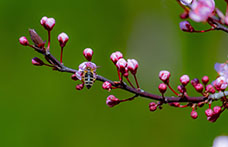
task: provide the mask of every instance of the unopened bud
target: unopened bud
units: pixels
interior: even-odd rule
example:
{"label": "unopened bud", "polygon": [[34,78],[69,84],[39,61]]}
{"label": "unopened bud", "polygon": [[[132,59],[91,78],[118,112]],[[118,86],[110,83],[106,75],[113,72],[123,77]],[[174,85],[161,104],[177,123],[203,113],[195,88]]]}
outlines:
{"label": "unopened bud", "polygon": [[215,114],[219,114],[221,111],[221,107],[219,106],[215,106],[213,109],[213,111]]}
{"label": "unopened bud", "polygon": [[84,48],[83,54],[85,58],[89,61],[93,60],[92,59],[93,54],[93,50],[90,48],[86,48],[85,50]]}
{"label": "unopened bud", "polygon": [[155,111],[157,108],[157,104],[155,102],[151,102],[149,105],[150,112],[151,111]]}
{"label": "unopened bud", "polygon": [[40,23],[43,27],[48,18],[45,16],[41,18]]}
{"label": "unopened bud", "polygon": [[211,84],[210,84],[206,86],[206,91],[212,94],[214,94],[216,92],[214,88]]}
{"label": "unopened bud", "polygon": [[19,41],[21,45],[27,46],[29,44],[27,38],[24,36],[23,36],[19,38]]}
{"label": "unopened bud", "polygon": [[76,85],[76,90],[82,90],[84,88],[84,84],[80,84]]}
{"label": "unopened bud", "polygon": [[71,77],[72,80],[77,81],[78,79],[76,75],[77,74],[73,74]]}
{"label": "unopened bud", "polygon": [[40,59],[38,57],[34,57],[32,60],[32,64],[36,66],[40,66],[44,65],[44,62]]}
{"label": "unopened bud", "polygon": [[207,117],[211,117],[213,114],[213,113],[212,109],[209,109],[205,110],[205,113]]}
{"label": "unopened bud", "polygon": [[166,84],[162,83],[158,86],[159,91],[162,93],[162,94],[166,92],[167,88]]}
{"label": "unopened bud", "polygon": [[115,65],[116,63],[119,59],[123,58],[123,54],[121,52],[117,51],[113,53],[112,53],[110,57],[110,58]]}
{"label": "unopened bud", "polygon": [[[51,31],[55,25],[55,19],[53,18],[46,18],[48,19],[44,18],[43,21],[43,25],[46,30]],[[42,20],[42,19],[41,18],[41,20]],[[46,19],[46,20],[45,21],[45,19]]]}
{"label": "unopened bud", "polygon": [[164,70],[160,71],[159,76],[159,77],[163,82],[167,84],[168,82],[169,84],[169,79],[171,75],[169,71]]}
{"label": "unopened bud", "polygon": [[191,83],[194,88],[199,82],[199,79],[195,78],[196,79],[191,80]]}
{"label": "unopened bud", "polygon": [[65,46],[69,39],[68,35],[65,33],[63,32],[59,34],[57,38],[59,42],[61,47],[63,48]]}
{"label": "unopened bud", "polygon": [[194,29],[190,23],[191,22],[186,21],[182,21],[182,23],[181,21],[179,25],[181,30],[187,32],[193,32],[194,30]]}
{"label": "unopened bud", "polygon": [[203,85],[200,83],[198,83],[198,84],[194,86],[195,90],[200,93],[202,93],[203,89]]}
{"label": "unopened bud", "polygon": [[113,95],[109,95],[107,98],[106,103],[109,107],[113,107],[121,102],[120,101],[120,100]]}
{"label": "unopened bud", "polygon": [[205,84],[206,85],[209,81],[209,77],[208,76],[204,76],[202,79],[203,84]]}
{"label": "unopened bud", "polygon": [[196,119],[198,117],[198,113],[197,112],[193,110],[191,113],[191,117],[194,119]]}
{"label": "unopened bud", "polygon": [[180,77],[180,81],[183,86],[185,86],[189,83],[190,79],[188,75],[184,75]]}
{"label": "unopened bud", "polygon": [[110,90],[112,87],[111,83],[107,81],[105,81],[102,86],[103,89]]}
{"label": "unopened bud", "polygon": [[128,59],[127,62],[127,67],[132,74],[136,74],[138,68],[138,64],[137,60],[133,59]]}
{"label": "unopened bud", "polygon": [[120,72],[125,73],[125,68],[127,67],[127,63],[125,59],[122,58],[118,60],[116,64],[116,66]]}

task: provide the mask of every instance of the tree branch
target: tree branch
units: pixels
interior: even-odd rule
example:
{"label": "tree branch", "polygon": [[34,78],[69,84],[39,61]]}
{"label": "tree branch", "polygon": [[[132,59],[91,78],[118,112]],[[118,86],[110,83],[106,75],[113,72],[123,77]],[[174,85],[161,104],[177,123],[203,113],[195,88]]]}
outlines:
{"label": "tree branch", "polygon": [[[141,89],[136,89],[129,86],[125,83],[117,83],[104,77],[98,74],[96,80],[99,81],[103,82],[107,81],[113,85],[114,86],[126,91],[130,92],[134,94],[143,97],[141,98],[146,98],[159,101],[163,101],[166,103],[179,102],[184,102],[197,103],[202,102],[208,100],[217,100],[223,97],[224,97],[224,93],[219,93],[207,96],[195,97],[189,97],[185,95],[186,96],[176,97],[165,97],[165,101],[164,101],[164,97],[158,95],[152,94]],[[65,66],[58,61],[49,51],[43,52],[41,52],[42,49],[38,47],[34,46],[30,46],[33,48],[38,52],[43,54],[44,55],[46,60],[54,66],[57,68],[55,69],[61,72],[66,72],[74,74],[77,70]],[[225,95],[228,95],[228,92],[225,92]]]}

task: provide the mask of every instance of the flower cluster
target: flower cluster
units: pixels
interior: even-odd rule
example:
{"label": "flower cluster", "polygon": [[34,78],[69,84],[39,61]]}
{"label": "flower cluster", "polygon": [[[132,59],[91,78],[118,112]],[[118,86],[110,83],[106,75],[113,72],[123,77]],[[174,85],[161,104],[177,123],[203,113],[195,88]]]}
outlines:
{"label": "flower cluster", "polygon": [[[83,54],[87,61],[84,62],[79,65],[77,70],[65,66],[62,61],[63,49],[66,45],[69,39],[68,35],[63,32],[59,34],[57,38],[61,49],[60,60],[57,60],[50,52],[50,39],[51,35],[50,33],[55,25],[55,19],[44,16],[39,23],[48,31],[48,46],[35,31],[36,30],[30,29],[29,31],[33,45],[29,43],[28,39],[24,36],[20,37],[19,41],[21,45],[28,46],[45,56],[47,63],[36,57],[32,58],[32,64],[38,66],[46,66],[51,68],[54,70],[62,72],[67,72],[73,74],[71,77],[73,81],[82,81],[76,87],[77,90],[81,90],[85,87],[89,89],[91,88],[96,80],[102,82],[102,88],[109,92],[114,89],[122,89],[134,94],[132,97],[124,99],[117,98],[113,95],[109,95],[106,100],[106,104],[110,107],[113,107],[121,103],[133,100],[137,97],[148,98],[157,101],[149,103],[149,111],[155,111],[163,108],[163,104],[168,104],[173,107],[183,108],[190,107],[191,111],[190,116],[194,119],[198,118],[197,109],[207,104],[209,108],[205,110],[205,113],[208,121],[215,122],[224,110],[228,108],[228,97],[227,99],[228,92],[225,91],[228,85],[228,67],[227,63],[215,63],[215,69],[219,75],[213,82],[209,83],[209,76],[203,76],[201,80],[195,78],[191,80],[189,76],[185,74],[179,77],[180,84],[175,88],[171,87],[170,81],[171,73],[166,70],[159,71],[158,77],[162,82],[158,85],[158,89],[161,95],[157,95],[146,92],[140,87],[137,78],[137,73],[139,65],[137,60],[133,59],[124,59],[123,54],[119,51],[114,52],[109,56],[115,66],[118,76],[118,81],[112,81],[96,73],[98,66],[92,62],[92,59],[94,52],[91,48],[84,49]],[[199,22],[204,21],[210,22],[211,17],[215,16],[218,12],[215,13],[215,4],[213,0],[198,0],[193,1],[187,0],[183,0],[179,3],[185,7],[186,7],[185,12],[191,19]],[[197,97],[190,97],[187,92],[188,85],[192,85],[195,90],[203,96]],[[186,21],[179,24],[183,31],[187,31],[196,32],[190,24],[190,23]],[[212,107],[212,102],[220,99],[223,105]],[[171,90],[176,97],[167,97],[165,94],[167,90]],[[132,81],[133,78],[134,84]]]}
{"label": "flower cluster", "polygon": [[216,9],[215,1],[213,0],[178,0],[179,4],[184,8],[184,11],[180,16],[181,19],[185,19],[190,18],[192,21],[197,22],[206,22],[212,27],[206,30],[195,30],[189,21],[184,21],[180,22],[180,28],[182,31],[189,32],[196,32],[201,33],[210,31],[215,30],[223,30],[227,32],[228,30],[228,29],[224,27],[224,25],[228,25],[228,11],[227,9],[226,16],[217,8]]}

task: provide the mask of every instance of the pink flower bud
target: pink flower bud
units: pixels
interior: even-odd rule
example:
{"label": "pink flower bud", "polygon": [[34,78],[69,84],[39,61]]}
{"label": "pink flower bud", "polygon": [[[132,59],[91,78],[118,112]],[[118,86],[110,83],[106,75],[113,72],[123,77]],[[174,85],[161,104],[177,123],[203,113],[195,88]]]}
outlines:
{"label": "pink flower bud", "polygon": [[205,84],[206,85],[209,81],[209,77],[208,76],[204,76],[202,79],[203,84]]}
{"label": "pink flower bud", "polygon": [[120,72],[122,72],[124,75],[125,71],[125,67],[127,67],[127,63],[125,59],[122,58],[118,60],[116,64],[116,66]]}
{"label": "pink flower bud", "polygon": [[193,110],[191,113],[191,117],[194,119],[196,119],[198,117],[198,113],[197,112]]}
{"label": "pink flower bud", "polygon": [[113,107],[121,102],[120,101],[120,100],[113,95],[109,95],[107,98],[106,103],[109,107]]}
{"label": "pink flower bud", "polygon": [[123,56],[121,52],[117,51],[113,53],[112,53],[110,57],[110,58],[115,65],[116,63],[119,59],[123,58]]}
{"label": "pink flower bud", "polygon": [[84,88],[84,84],[80,84],[76,85],[76,90],[82,90]]}
{"label": "pink flower bud", "polygon": [[222,76],[219,77],[214,81],[214,85],[216,89],[220,91],[220,90],[223,91],[227,88],[228,85],[226,81],[226,78]]}
{"label": "pink flower bud", "polygon": [[40,66],[44,65],[44,62],[40,59],[36,57],[35,56],[32,60],[32,64],[36,66]]}
{"label": "pink flower bud", "polygon": [[19,41],[21,45],[27,46],[29,44],[27,38],[24,36],[23,36],[19,38]]}
{"label": "pink flower bud", "polygon": [[40,23],[43,27],[48,18],[45,16],[41,18]]}
{"label": "pink flower bud", "polygon": [[196,79],[191,80],[191,83],[194,88],[199,82],[199,79],[195,78]]}
{"label": "pink flower bud", "polygon": [[46,30],[51,31],[55,25],[55,19],[53,18],[47,18],[45,22],[45,17],[43,21],[44,22],[43,26],[44,26]]}
{"label": "pink flower bud", "polygon": [[59,34],[57,38],[59,42],[61,47],[63,48],[65,46],[69,39],[68,35],[65,33],[63,32]]}
{"label": "pink flower bud", "polygon": [[193,32],[194,30],[194,29],[190,23],[191,22],[185,21],[181,21],[183,22],[180,22],[179,26],[182,31],[189,32]]}
{"label": "pink flower bud", "polygon": [[205,110],[205,113],[207,117],[211,117],[213,114],[213,113],[212,109],[209,109]]}
{"label": "pink flower bud", "polygon": [[190,79],[188,75],[182,75],[184,76],[180,77],[180,81],[183,86],[185,86],[189,83]]}
{"label": "pink flower bud", "polygon": [[128,59],[127,62],[127,67],[128,69],[132,74],[136,74],[138,67],[138,62],[134,59]]}
{"label": "pink flower bud", "polygon": [[209,17],[213,15],[214,14],[212,14],[215,8],[215,4],[214,0],[194,0],[192,4],[191,5],[191,9],[189,13],[189,17],[196,22],[203,22],[201,21],[205,22]]}
{"label": "pink flower bud", "polygon": [[186,90],[185,86],[181,85],[180,85],[177,87],[179,92],[182,93],[186,92]]}
{"label": "pink flower bud", "polygon": [[151,102],[149,105],[150,112],[151,111],[155,111],[157,108],[157,104],[155,102]]}
{"label": "pink flower bud", "polygon": [[72,80],[77,81],[78,79],[76,75],[77,74],[73,74],[71,77]]}
{"label": "pink flower bud", "polygon": [[166,84],[162,83],[158,86],[159,91],[162,93],[162,94],[166,92],[167,88]]}
{"label": "pink flower bud", "polygon": [[159,77],[163,82],[167,84],[168,82],[169,84],[169,79],[171,75],[169,71],[164,70],[160,71],[159,76]]}
{"label": "pink flower bud", "polygon": [[89,61],[93,60],[92,59],[93,54],[93,50],[90,48],[86,48],[85,50],[84,48],[83,54],[85,58]]}
{"label": "pink flower bud", "polygon": [[214,88],[211,84],[210,84],[206,86],[206,91],[212,94],[214,94],[216,92]]}
{"label": "pink flower bud", "polygon": [[215,106],[213,109],[213,110],[215,114],[219,114],[221,111],[221,107],[219,106]]}
{"label": "pink flower bud", "polygon": [[194,86],[195,90],[200,93],[202,93],[203,89],[203,85],[200,83],[198,83],[198,84]]}
{"label": "pink flower bud", "polygon": [[102,86],[102,88],[106,90],[110,90],[112,87],[111,83],[107,81],[105,81]]}

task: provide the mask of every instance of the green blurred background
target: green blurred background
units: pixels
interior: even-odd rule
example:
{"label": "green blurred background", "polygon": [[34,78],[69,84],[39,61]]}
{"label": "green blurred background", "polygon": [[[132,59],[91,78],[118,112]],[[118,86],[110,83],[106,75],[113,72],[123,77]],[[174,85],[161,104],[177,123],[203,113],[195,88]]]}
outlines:
{"label": "green blurred background", "polygon": [[[1,52],[0,57],[1,61],[0,114],[0,147],[87,147],[91,146],[106,147],[124,147],[128,146],[135,147],[143,146],[176,147],[190,147],[195,146],[206,147],[211,146],[214,138],[220,135],[228,135],[228,113],[224,112],[215,124],[208,122],[204,113],[206,106],[198,110],[199,118],[193,121],[190,116],[191,109],[178,109],[165,106],[162,111],[152,112],[148,111],[148,104],[150,100],[139,98],[132,102],[124,103],[112,108],[106,107],[105,100],[110,93],[101,89],[102,83],[98,82],[89,90],[75,91],[75,85],[79,83],[71,80],[71,74],[55,72],[46,67],[36,67],[31,64],[31,59],[36,56],[43,57],[31,49],[20,45],[17,39],[23,35],[29,37],[28,28],[34,28],[46,41],[47,33],[39,23],[42,16],[55,17],[56,25],[52,31],[51,48],[52,54],[59,58],[60,50],[57,35],[64,31],[69,35],[70,39],[64,51],[64,65],[77,69],[79,64],[85,60],[82,54],[83,49],[89,47],[93,48],[95,53],[92,60],[99,66],[98,73],[113,80],[117,80],[117,74],[114,67],[109,58],[110,54],[117,50],[123,52],[126,58],[136,58],[140,64],[138,72],[139,83],[143,89],[158,94],[157,86],[160,82],[158,78],[159,71],[165,69],[171,71],[172,75],[171,83],[175,88],[179,83],[179,77],[183,74],[188,74],[192,78],[208,75],[211,79],[215,79],[217,75],[213,68],[215,62],[224,62],[227,58],[227,43],[228,35],[221,31],[217,31],[201,34],[192,34],[179,31],[179,14],[183,11],[174,0],[107,0],[76,0],[54,1],[43,0],[37,1],[24,0],[18,1],[6,1],[0,0],[0,32]],[[113,90],[111,94],[122,99],[133,95],[121,90]],[[225,11],[225,2],[217,0],[217,6]],[[208,25],[192,23],[199,29],[207,29]],[[189,94],[195,96],[199,95],[189,86]],[[169,91],[166,95],[172,95]]]}

